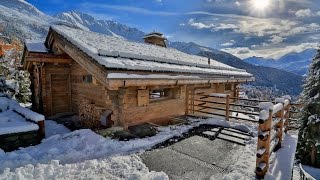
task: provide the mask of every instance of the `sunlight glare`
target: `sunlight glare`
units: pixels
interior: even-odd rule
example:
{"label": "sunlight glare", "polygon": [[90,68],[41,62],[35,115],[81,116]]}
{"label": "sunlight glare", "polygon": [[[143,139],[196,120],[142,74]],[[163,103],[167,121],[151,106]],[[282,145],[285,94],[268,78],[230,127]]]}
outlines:
{"label": "sunlight glare", "polygon": [[253,0],[251,1],[252,3],[254,8],[258,10],[262,10],[266,9],[269,5],[270,4],[270,0]]}

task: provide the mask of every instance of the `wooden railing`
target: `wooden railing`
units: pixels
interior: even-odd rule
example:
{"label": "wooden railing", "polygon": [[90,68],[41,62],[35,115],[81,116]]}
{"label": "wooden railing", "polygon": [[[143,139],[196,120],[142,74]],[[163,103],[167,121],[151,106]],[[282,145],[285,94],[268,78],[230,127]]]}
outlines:
{"label": "wooden railing", "polygon": [[[261,100],[249,99],[245,99],[236,97],[232,97],[228,94],[210,93],[212,94],[207,95],[200,93],[194,93],[189,100],[188,109],[188,114],[208,116],[218,116],[225,117],[228,121],[232,118],[234,119],[255,122],[259,122],[255,117],[259,115],[259,109],[258,105]],[[237,114],[243,114],[249,117],[245,117],[237,116]],[[242,102],[250,102],[252,103],[241,103]],[[255,104],[257,105],[250,105]]]}
{"label": "wooden railing", "polygon": [[[264,177],[265,173],[269,170],[270,158],[271,154],[280,148],[284,133],[288,132],[290,121],[297,121],[291,118],[291,114],[299,113],[299,108],[303,106],[300,104],[291,104],[291,99],[288,95],[274,100],[276,101],[268,102],[263,100],[251,99],[247,99],[236,97],[232,97],[227,94],[212,93],[207,95],[201,92],[199,93],[194,93],[190,94],[187,105],[188,115],[203,116],[209,117],[214,116],[219,116],[224,117],[228,122],[230,119],[253,122],[258,124],[258,136],[256,160],[256,173],[257,177]],[[248,115],[245,117],[240,117],[233,114],[241,114]],[[294,106],[296,110],[292,110]]]}
{"label": "wooden railing", "polygon": [[261,110],[259,116],[258,140],[257,144],[256,175],[259,177],[264,177],[269,168],[271,154],[281,148],[281,144],[283,139],[283,134],[287,132],[289,123],[290,103],[290,98],[278,98],[275,102],[276,104],[269,102],[260,103],[259,107]]}

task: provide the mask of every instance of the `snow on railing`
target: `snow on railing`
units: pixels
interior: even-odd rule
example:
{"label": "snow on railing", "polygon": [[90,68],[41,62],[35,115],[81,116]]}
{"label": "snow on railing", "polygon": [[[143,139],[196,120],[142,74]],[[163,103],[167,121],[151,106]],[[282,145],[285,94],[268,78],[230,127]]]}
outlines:
{"label": "snow on railing", "polygon": [[263,178],[268,170],[269,169],[270,159],[271,154],[281,148],[281,144],[283,139],[283,134],[287,132],[288,128],[289,120],[290,100],[291,100],[290,96],[285,96],[281,98],[278,98],[273,102],[277,103],[275,105],[271,102],[263,102],[258,105],[261,110],[259,116],[259,131],[258,135],[256,167],[256,173],[257,177]]}

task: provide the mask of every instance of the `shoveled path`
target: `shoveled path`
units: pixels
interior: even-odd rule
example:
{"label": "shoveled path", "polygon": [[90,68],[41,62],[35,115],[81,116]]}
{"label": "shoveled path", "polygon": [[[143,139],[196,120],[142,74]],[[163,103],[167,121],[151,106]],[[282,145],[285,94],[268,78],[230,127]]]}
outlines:
{"label": "shoveled path", "polygon": [[141,156],[142,160],[150,170],[165,172],[172,179],[208,179],[211,177],[215,179],[221,179],[223,175],[231,171],[229,167],[232,163],[233,165],[241,155],[243,151],[245,141],[250,139],[250,135],[236,130],[230,129],[218,128],[216,127],[199,133],[199,134],[189,137],[166,147],[145,152]]}

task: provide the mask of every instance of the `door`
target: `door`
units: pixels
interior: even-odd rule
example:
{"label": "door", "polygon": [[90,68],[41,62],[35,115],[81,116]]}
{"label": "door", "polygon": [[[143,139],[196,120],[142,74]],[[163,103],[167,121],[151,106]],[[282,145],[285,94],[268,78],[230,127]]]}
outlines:
{"label": "door", "polygon": [[51,74],[51,87],[52,107],[52,113],[50,114],[54,115],[58,113],[70,112],[71,110],[71,96],[70,79],[70,75],[68,74]]}

